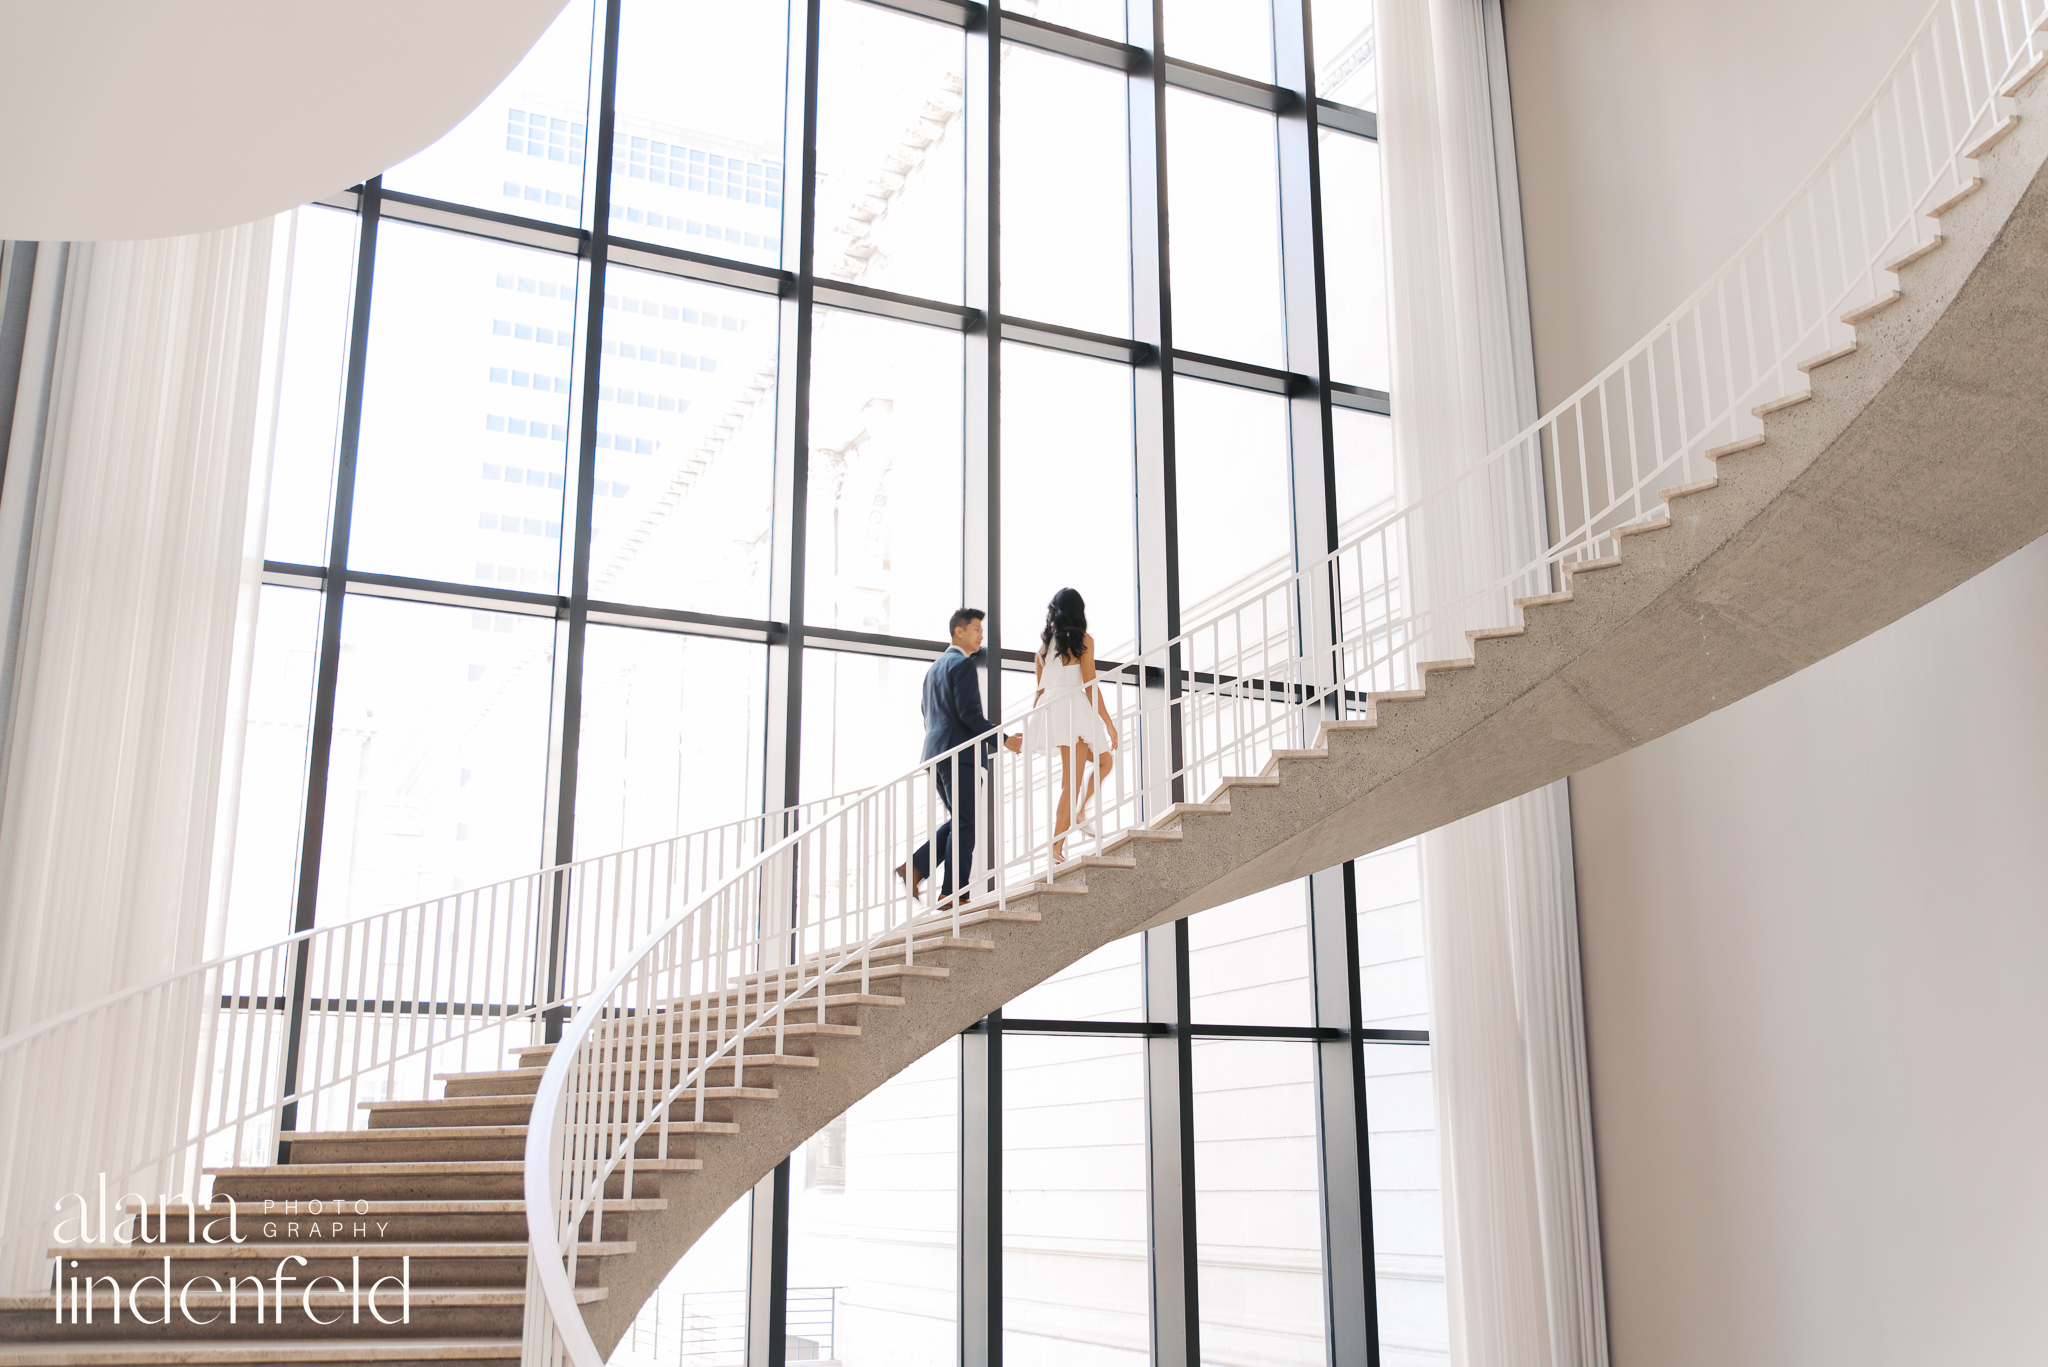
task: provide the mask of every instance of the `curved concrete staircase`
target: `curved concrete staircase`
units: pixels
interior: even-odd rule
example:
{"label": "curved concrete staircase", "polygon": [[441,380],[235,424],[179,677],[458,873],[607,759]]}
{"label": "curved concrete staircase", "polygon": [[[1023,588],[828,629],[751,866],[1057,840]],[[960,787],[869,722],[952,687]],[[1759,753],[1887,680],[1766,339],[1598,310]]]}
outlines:
{"label": "curved concrete staircase", "polygon": [[[1523,625],[1471,633],[1472,657],[1424,666],[1425,691],[1375,695],[1367,720],[1326,723],[1311,749],[1280,751],[1261,774],[1243,776],[1062,868],[1055,884],[932,928],[910,964],[879,955],[864,996],[856,974],[831,988],[825,1022],[788,1025],[780,1054],[769,1037],[749,1040],[747,1087],[715,1074],[705,1120],[674,1125],[666,1158],[644,1141],[632,1198],[607,1203],[601,1243],[582,1245],[577,1294],[598,1347],[609,1351],[674,1262],[728,1206],[817,1130],[891,1076],[1016,995],[1110,941],[1373,851],[1569,775],[1761,689],[1919,607],[2048,531],[2048,82],[2033,80],[1980,162],[1981,180],[1938,212],[1941,237],[1896,266],[1899,290],[1855,318],[1855,346],[1810,361],[1812,391],[1758,407],[1765,434],[1716,450],[1717,479],[1663,492],[1671,516],[1625,529],[1624,555],[1573,565],[1566,592],[1520,601]],[[509,1360],[518,1357],[527,1249],[520,1171],[528,1115],[551,1045],[519,1050],[503,1070],[450,1076],[441,1100],[368,1104],[369,1129],[297,1137],[286,1165],[215,1172],[215,1189],[244,1203],[244,1232],[270,1221],[249,1244],[182,1255],[185,1223],[174,1218],[171,1245],[105,1251],[66,1275],[114,1274],[126,1287],[172,1252],[179,1279],[251,1267],[269,1280],[282,1257],[297,1256],[284,1321],[249,1326],[250,1292],[232,1336],[218,1326],[120,1327],[55,1326],[50,1297],[11,1299],[0,1311],[7,1361],[25,1363]],[[296,1292],[317,1275],[350,1280],[359,1253],[364,1284],[411,1257],[411,1323],[389,1327],[347,1319],[348,1295],[327,1287],[312,1304],[340,1306],[343,1322],[320,1329],[307,1323]],[[684,1033],[656,1033],[631,1047],[651,1076],[681,1076],[695,1048]],[[285,1202],[311,1227],[336,1195],[369,1203],[343,1215],[351,1234],[293,1231]],[[717,1009],[748,1020],[773,990],[756,984],[751,1001]],[[196,1315],[232,1298],[194,1294]],[[671,1032],[700,1018],[695,1007],[671,1016]]]}

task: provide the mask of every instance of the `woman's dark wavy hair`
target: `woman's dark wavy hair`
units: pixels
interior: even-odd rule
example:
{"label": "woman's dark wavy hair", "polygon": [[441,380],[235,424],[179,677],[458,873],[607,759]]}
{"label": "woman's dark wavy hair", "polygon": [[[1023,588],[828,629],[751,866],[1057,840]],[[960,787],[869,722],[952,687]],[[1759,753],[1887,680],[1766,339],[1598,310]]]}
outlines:
{"label": "woman's dark wavy hair", "polygon": [[1074,588],[1062,588],[1053,597],[1048,605],[1046,622],[1041,634],[1042,652],[1068,662],[1078,659],[1083,654],[1083,639],[1087,631],[1085,603],[1081,595]]}

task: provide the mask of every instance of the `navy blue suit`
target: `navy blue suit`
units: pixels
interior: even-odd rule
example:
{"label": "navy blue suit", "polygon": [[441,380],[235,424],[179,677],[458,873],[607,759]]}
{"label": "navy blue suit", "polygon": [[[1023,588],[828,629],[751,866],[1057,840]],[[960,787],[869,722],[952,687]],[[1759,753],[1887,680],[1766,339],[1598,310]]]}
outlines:
{"label": "navy blue suit", "polygon": [[[922,758],[928,761],[993,730],[983,711],[979,677],[974,660],[953,646],[932,665],[923,683],[922,712],[927,729]],[[918,847],[911,860],[920,877],[929,876],[932,843],[936,845],[941,868],[941,895],[953,893],[956,844],[958,865],[964,876],[971,866],[977,835],[976,809],[967,753],[937,766],[934,776],[938,794],[952,818],[940,826],[933,841]],[[994,748],[994,736],[988,736],[972,754],[983,765]],[[953,779],[958,768],[967,801],[955,806]]]}

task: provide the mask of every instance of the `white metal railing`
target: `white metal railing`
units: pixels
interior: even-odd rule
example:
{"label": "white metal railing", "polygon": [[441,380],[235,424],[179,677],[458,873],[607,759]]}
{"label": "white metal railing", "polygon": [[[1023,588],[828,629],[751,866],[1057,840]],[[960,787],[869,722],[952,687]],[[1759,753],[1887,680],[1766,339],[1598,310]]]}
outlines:
{"label": "white metal railing", "polygon": [[[834,798],[528,874],[235,953],[79,1008],[0,1042],[0,1287],[24,1292],[48,1286],[47,1248],[55,1201],[70,1192],[95,1192],[98,1172],[106,1172],[110,1197],[205,1197],[206,1167],[271,1164],[293,1133],[363,1127],[362,1101],[425,1099],[440,1094],[439,1074],[505,1066],[509,1049],[540,1040],[550,1014],[561,1020],[646,933],[725,880],[788,830],[845,800]],[[652,878],[663,886],[659,898],[621,899],[619,890]]]}
{"label": "white metal railing", "polygon": [[[891,965],[912,964],[979,910],[1033,892],[1068,861],[1234,776],[1257,774],[1276,750],[1305,745],[1323,720],[1363,715],[1373,695],[1413,688],[1427,659],[1465,654],[1464,629],[1509,625],[1517,598],[1551,591],[1564,564],[1613,553],[1617,529],[1661,510],[1655,491],[1706,474],[1705,451],[1756,430],[1754,408],[1803,387],[1802,362],[1834,350],[1853,336],[1844,317],[1880,297],[1884,266],[1928,240],[1928,214],[1967,188],[1969,159],[2010,116],[2009,93],[2042,67],[2045,0],[1942,0],[1860,115],[1782,210],[1672,316],[1575,394],[1504,446],[1378,520],[1326,559],[1255,590],[1169,641],[1102,672],[1100,704],[1122,741],[1114,766],[1075,792],[1041,727],[1024,718],[1022,754],[972,741],[805,824],[646,938],[584,998],[542,1076],[528,1132],[524,1189],[531,1241],[523,1361],[598,1367],[602,1361],[573,1298],[579,1229],[603,1239],[601,1196],[611,1184],[631,1195],[636,1170],[747,1081],[749,1049],[781,1054],[790,1028],[826,1020],[835,1000],[872,992]],[[953,878],[974,900],[941,901],[934,885],[915,898],[892,872],[947,816],[936,783],[943,772],[966,811],[971,790],[979,836],[971,869],[955,850]],[[1086,797],[1088,831],[1062,825],[1060,797]],[[1430,453],[1456,471],[1460,452]],[[652,881],[631,895],[659,896]]]}

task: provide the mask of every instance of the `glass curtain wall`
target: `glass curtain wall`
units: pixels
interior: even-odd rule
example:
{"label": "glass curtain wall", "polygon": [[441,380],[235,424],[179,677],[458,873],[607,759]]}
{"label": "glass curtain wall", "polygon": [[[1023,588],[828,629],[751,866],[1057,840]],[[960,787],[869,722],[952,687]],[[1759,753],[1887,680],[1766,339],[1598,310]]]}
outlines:
{"label": "glass curtain wall", "polygon": [[[1319,557],[1391,506],[1387,346],[1371,0],[1021,0],[1001,12],[954,0],[573,0],[515,72],[455,130],[399,167],[302,212],[268,556],[230,932],[243,945],[893,777],[917,760],[917,686],[962,601],[989,611],[991,715],[1027,702],[1042,604],[1061,585],[1082,590],[1106,661],[1166,639],[1244,584]],[[1167,1366],[1447,1361],[1426,994],[1412,846],[1107,946],[913,1067],[818,1135],[681,1263],[616,1360],[665,1364],[1154,1362]]]}

